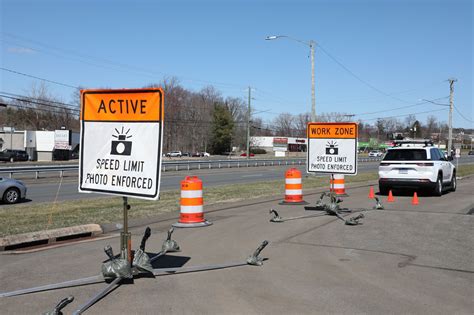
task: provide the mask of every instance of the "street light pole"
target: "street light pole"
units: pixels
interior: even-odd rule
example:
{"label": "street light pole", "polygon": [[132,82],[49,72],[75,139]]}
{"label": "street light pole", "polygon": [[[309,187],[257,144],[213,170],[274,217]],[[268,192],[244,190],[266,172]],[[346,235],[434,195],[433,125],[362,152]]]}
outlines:
{"label": "street light pole", "polygon": [[311,67],[312,71],[311,88],[312,104],[311,111],[311,118],[312,122],[316,122],[315,97],[315,58],[314,54],[315,52],[314,45],[315,47],[315,43],[312,39],[309,43],[311,51]]}
{"label": "street light pole", "polygon": [[457,79],[452,78],[448,80],[450,84],[450,93],[449,102],[450,100],[449,109],[449,119],[448,144],[447,153],[448,151],[448,156],[452,156],[451,150],[452,146],[452,122],[453,104],[454,84],[454,82],[457,82]]}
{"label": "street light pole", "polygon": [[311,109],[311,118],[312,122],[316,122],[316,112],[315,89],[315,50],[316,42],[312,40],[308,42],[303,41],[289,36],[283,35],[274,35],[272,36],[268,36],[264,39],[267,40],[273,40],[281,38],[287,38],[291,40],[295,41],[310,47],[311,61],[311,76],[312,74],[311,83],[311,98],[312,102]]}
{"label": "street light pole", "polygon": [[251,106],[251,88],[249,85],[248,90],[248,104],[247,123],[247,151],[246,149],[247,159],[251,158],[250,157],[250,124]]}

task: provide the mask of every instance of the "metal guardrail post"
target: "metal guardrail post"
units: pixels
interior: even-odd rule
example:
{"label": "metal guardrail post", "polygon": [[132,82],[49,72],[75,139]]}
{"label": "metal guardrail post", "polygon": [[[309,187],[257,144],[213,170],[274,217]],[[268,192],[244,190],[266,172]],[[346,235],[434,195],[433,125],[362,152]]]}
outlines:
{"label": "metal guardrail post", "polygon": [[60,178],[64,177],[63,176],[63,172],[65,171],[61,170],[60,171]]}
{"label": "metal guardrail post", "polygon": [[34,172],[37,173],[35,175],[35,179],[38,179],[39,177],[39,171]]}

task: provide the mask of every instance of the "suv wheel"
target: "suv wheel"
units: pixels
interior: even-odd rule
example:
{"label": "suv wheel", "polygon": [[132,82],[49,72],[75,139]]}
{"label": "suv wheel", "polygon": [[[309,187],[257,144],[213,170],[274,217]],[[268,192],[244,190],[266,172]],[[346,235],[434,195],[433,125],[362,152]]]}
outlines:
{"label": "suv wheel", "polygon": [[436,185],[433,192],[435,196],[441,196],[443,192],[442,181],[441,176],[438,176],[436,183]]}
{"label": "suv wheel", "polygon": [[385,186],[379,185],[379,193],[382,195],[387,195],[389,190],[389,188]]}
{"label": "suv wheel", "polygon": [[19,201],[20,197],[20,193],[18,189],[16,188],[10,188],[6,190],[3,196],[3,200],[4,202],[9,204],[13,204]]}
{"label": "suv wheel", "polygon": [[456,173],[454,171],[453,173],[450,187],[450,191],[456,191],[457,185]]}

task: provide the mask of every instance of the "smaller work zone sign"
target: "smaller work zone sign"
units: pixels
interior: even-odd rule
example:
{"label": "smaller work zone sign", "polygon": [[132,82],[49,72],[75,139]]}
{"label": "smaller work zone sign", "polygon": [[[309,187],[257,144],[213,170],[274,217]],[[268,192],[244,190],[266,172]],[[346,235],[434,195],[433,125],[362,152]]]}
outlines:
{"label": "smaller work zone sign", "polygon": [[163,91],[157,87],[148,89],[100,90],[81,90],[81,128],[79,182],[79,192],[90,193],[99,193],[153,200],[159,199],[164,108],[163,101]]}
{"label": "smaller work zone sign", "polygon": [[358,129],[357,123],[316,123],[310,122],[307,127],[308,148],[307,153],[307,172],[312,173],[346,174],[353,175],[357,175],[357,151]]}

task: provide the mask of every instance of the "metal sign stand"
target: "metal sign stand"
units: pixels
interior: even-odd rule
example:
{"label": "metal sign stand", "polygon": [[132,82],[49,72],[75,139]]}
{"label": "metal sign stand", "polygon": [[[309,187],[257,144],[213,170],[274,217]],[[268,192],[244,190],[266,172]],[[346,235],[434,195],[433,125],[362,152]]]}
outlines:
{"label": "metal sign stand", "polygon": [[[107,285],[90,299],[76,309],[72,314],[81,314],[114,289],[122,284],[123,280],[139,278],[145,275],[159,276],[222,269],[250,265],[262,266],[264,258],[259,257],[260,252],[268,245],[268,241],[263,241],[254,253],[245,260],[235,262],[219,264],[164,268],[155,269],[151,267],[151,263],[168,252],[175,252],[179,251],[179,247],[175,241],[170,238],[174,228],[171,227],[159,253],[150,258],[145,252],[145,243],[150,235],[150,229],[147,228],[144,235],[139,249],[135,253],[134,261],[128,260],[132,253],[130,249],[131,239],[128,229],[127,215],[130,208],[127,198],[123,197],[124,213],[124,227],[121,236],[121,258],[115,258],[111,247],[107,245],[104,250],[110,259],[102,264],[102,274],[84,278],[57,283],[50,284],[7,292],[0,293],[0,298],[15,296],[38,292],[79,286],[98,283],[107,283]],[[69,298],[62,300],[54,310],[61,309],[74,300],[71,295]],[[46,314],[59,314],[50,312]]]}
{"label": "metal sign stand", "polygon": [[128,197],[123,197],[123,230],[121,233],[121,257],[122,259],[126,259],[130,264],[130,266],[132,262],[131,255],[131,234],[128,230],[128,211],[131,207],[128,203]]}

